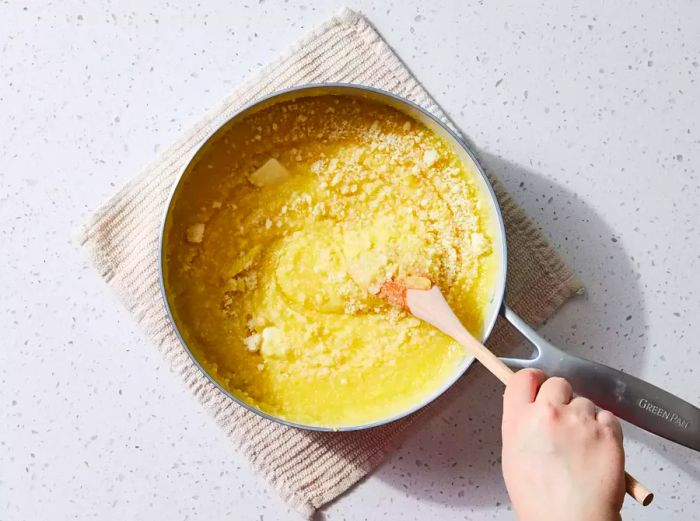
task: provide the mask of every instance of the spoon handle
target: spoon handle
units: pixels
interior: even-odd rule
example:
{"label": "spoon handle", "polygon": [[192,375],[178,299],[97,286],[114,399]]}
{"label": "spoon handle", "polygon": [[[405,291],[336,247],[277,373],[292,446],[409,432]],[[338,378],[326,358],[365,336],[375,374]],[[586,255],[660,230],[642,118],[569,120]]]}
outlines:
{"label": "spoon handle", "polygon": [[476,359],[505,384],[513,373],[499,358],[471,335],[456,316],[437,286],[433,286],[430,290],[418,290],[408,289],[406,293],[406,304],[413,315],[432,325],[464,346],[474,355]]}
{"label": "spoon handle", "polygon": [[600,407],[610,411],[618,417],[650,432],[700,452],[700,408],[660,388],[631,375],[596,362],[578,357],[561,350],[545,339],[509,308],[504,307],[504,317],[537,349],[537,357],[528,360],[508,359],[502,360],[509,366],[532,367],[540,369],[548,376],[559,376],[568,380],[576,394],[586,397]]}
{"label": "spoon handle", "polygon": [[[421,290],[407,289],[405,299],[406,305],[411,313],[418,318],[432,325],[458,342],[472,353],[478,361],[506,385],[513,372],[502,361],[480,342],[471,335],[458,319],[437,286],[433,286],[430,290]],[[653,494],[630,474],[625,471],[625,478],[626,492],[645,507],[653,500]]]}

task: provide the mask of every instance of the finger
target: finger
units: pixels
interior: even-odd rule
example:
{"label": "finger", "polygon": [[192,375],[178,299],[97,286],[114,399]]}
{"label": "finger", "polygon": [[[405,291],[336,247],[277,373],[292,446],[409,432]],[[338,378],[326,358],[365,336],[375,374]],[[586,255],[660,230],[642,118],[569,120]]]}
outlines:
{"label": "finger", "polygon": [[542,371],[534,369],[522,369],[511,376],[506,387],[504,394],[504,414],[518,410],[520,407],[534,402],[539,389],[546,377]]}
{"label": "finger", "polygon": [[599,423],[608,428],[613,432],[616,438],[622,441],[623,435],[621,426],[619,421],[616,416],[609,411],[605,410],[599,410],[596,415],[596,419]]}
{"label": "finger", "polygon": [[571,400],[573,392],[570,383],[561,377],[553,377],[546,380],[541,386],[537,396],[537,402],[541,402],[555,404],[568,404]]}
{"label": "finger", "polygon": [[594,403],[590,400],[586,398],[579,396],[570,401],[568,406],[575,411],[578,415],[586,418],[595,419],[596,417],[596,407]]}

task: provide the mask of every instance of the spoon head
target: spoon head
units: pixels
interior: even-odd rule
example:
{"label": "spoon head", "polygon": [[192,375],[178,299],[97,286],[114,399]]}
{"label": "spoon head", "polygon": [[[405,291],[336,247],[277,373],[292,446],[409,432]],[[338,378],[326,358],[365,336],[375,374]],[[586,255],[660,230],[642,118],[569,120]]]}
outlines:
{"label": "spoon head", "polygon": [[410,311],[406,298],[408,289],[413,289],[425,291],[433,287],[433,283],[431,279],[423,276],[407,276],[405,277],[399,277],[388,280],[383,283],[379,291],[378,296],[393,306],[408,312]]}
{"label": "spoon head", "polygon": [[378,296],[394,307],[396,307],[408,312],[409,310],[406,301],[406,296],[407,288],[401,279],[392,279],[384,282],[381,287]]}

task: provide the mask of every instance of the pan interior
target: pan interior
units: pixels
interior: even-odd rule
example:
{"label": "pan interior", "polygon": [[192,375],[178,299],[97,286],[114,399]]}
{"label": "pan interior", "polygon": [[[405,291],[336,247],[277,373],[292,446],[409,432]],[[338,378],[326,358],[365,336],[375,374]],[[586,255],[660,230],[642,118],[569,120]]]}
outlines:
{"label": "pan interior", "polygon": [[181,337],[197,362],[226,392],[247,406],[297,425],[319,428],[355,428],[403,416],[441,394],[465,369],[471,359],[453,341],[373,297],[375,284],[383,277],[417,272],[434,276],[466,325],[478,336],[485,337],[493,325],[502,292],[503,259],[502,228],[489,185],[470,156],[445,129],[417,109],[381,94],[338,87],[341,92],[311,90],[278,96],[236,116],[208,140],[184,172],[171,201],[163,232],[163,280],[168,306]]}

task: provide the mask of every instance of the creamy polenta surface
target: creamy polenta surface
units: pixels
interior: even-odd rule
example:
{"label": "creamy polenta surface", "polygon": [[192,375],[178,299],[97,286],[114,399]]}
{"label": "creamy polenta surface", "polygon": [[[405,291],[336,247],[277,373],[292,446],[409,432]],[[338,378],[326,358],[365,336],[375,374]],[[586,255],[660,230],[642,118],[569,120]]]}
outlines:
{"label": "creamy polenta surface", "polygon": [[493,283],[496,263],[486,205],[481,206],[475,176],[440,139],[420,123],[391,108],[353,97],[320,96],[279,103],[244,118],[209,145],[185,178],[174,199],[165,230],[164,275],[170,306],[181,334],[200,364],[231,394],[262,411],[302,424],[329,427],[363,424],[400,414],[444,386],[468,356],[462,347],[429,326],[380,300],[376,295],[383,280],[404,275],[428,275],[439,287],[469,330],[480,337]]}

